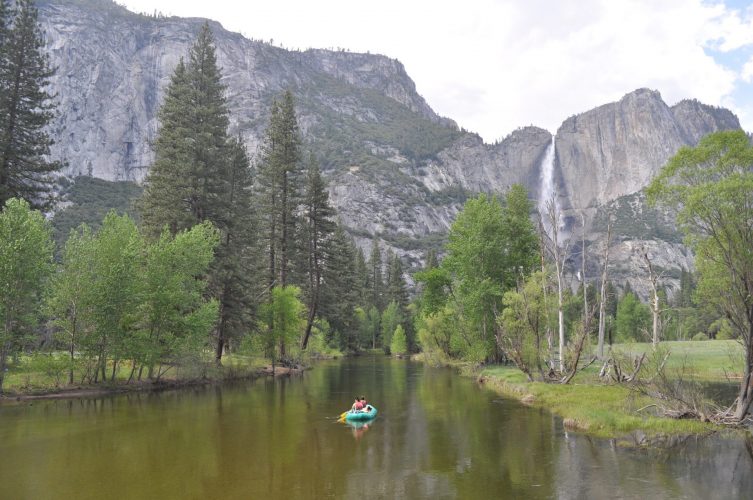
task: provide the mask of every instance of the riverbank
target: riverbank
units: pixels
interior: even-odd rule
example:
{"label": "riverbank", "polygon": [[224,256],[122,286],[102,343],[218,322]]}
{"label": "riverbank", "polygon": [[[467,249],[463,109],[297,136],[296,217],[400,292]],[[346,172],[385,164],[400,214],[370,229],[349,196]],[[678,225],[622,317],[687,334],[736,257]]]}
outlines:
{"label": "riverbank", "polygon": [[[562,418],[566,428],[598,437],[613,438],[625,444],[644,446],[671,442],[682,436],[693,435],[702,435],[729,430],[723,426],[691,419],[675,419],[651,414],[655,407],[655,401],[632,390],[627,385],[603,383],[598,377],[598,367],[593,366],[577,375],[570,384],[564,385],[539,382],[528,382],[524,374],[513,366],[500,365],[477,367],[469,363],[428,358],[418,354],[419,360],[434,364],[441,364],[455,368],[463,375],[476,378],[478,382],[492,389],[501,395],[516,399],[526,405],[548,411]],[[737,354],[735,345],[728,341],[702,342],[666,342],[667,346],[673,353],[668,364],[670,368],[688,367],[696,380],[706,382],[734,382],[734,358]],[[624,353],[641,353],[650,348],[648,344],[630,344],[614,347]]]}
{"label": "riverbank", "polygon": [[[308,365],[298,365],[291,367],[277,365],[273,368],[267,359],[254,357],[231,355],[225,357],[223,366],[208,365],[199,370],[170,371],[158,380],[132,380],[130,367],[126,363],[116,369],[114,380],[98,384],[86,383],[62,384],[61,380],[65,374],[48,372],[23,368],[7,374],[3,392],[0,396],[0,401],[30,401],[48,399],[66,399],[98,397],[125,393],[173,390],[188,387],[214,385],[243,380],[251,380],[263,377],[280,377],[298,375],[308,369]],[[73,379],[80,379],[78,372]]]}

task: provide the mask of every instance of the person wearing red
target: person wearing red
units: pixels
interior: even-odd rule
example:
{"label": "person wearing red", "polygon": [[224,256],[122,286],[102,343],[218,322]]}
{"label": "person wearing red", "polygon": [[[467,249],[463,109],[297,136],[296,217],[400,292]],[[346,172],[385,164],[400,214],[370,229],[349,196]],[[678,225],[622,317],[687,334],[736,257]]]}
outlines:
{"label": "person wearing red", "polygon": [[351,412],[359,412],[363,411],[364,405],[359,397],[356,397],[353,406],[352,404]]}

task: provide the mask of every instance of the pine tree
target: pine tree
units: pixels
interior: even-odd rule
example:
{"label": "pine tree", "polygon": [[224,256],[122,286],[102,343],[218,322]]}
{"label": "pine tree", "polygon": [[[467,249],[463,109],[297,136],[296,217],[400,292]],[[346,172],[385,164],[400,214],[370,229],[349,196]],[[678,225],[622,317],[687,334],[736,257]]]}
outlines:
{"label": "pine tree", "polygon": [[226,195],[217,209],[219,216],[215,224],[221,228],[221,239],[211,271],[210,284],[210,291],[218,299],[220,311],[219,320],[216,331],[215,358],[219,364],[224,349],[232,339],[237,338],[250,329],[253,323],[253,315],[256,305],[256,297],[260,295],[258,261],[259,251],[255,236],[257,224],[252,207],[253,184],[250,164],[243,141],[238,137],[231,141],[229,148],[228,175],[225,188]]}
{"label": "pine tree", "polygon": [[144,195],[140,201],[140,209],[143,226],[152,236],[158,236],[166,225],[173,234],[196,223],[188,209],[188,166],[194,157],[192,141],[186,140],[195,133],[190,111],[191,107],[192,92],[183,58],[181,58],[173,73],[170,83],[166,89],[164,102],[158,113],[161,128],[154,144],[155,160],[145,181]]}
{"label": "pine tree", "polygon": [[13,197],[26,199],[34,208],[49,209],[54,201],[54,173],[62,168],[62,163],[46,159],[54,142],[44,130],[54,117],[55,106],[52,96],[45,90],[55,71],[50,66],[49,57],[44,51],[44,38],[37,20],[38,14],[32,0],[18,0],[15,6],[12,25],[8,22],[10,9],[7,2],[3,0],[0,4],[0,206]]}
{"label": "pine tree", "polygon": [[388,271],[387,290],[386,297],[388,302],[397,304],[400,313],[401,321],[408,343],[409,348],[413,346],[413,332],[411,316],[408,311],[408,306],[409,302],[407,289],[403,274],[403,266],[399,256],[390,254],[388,262]]}
{"label": "pine tree", "polygon": [[142,206],[142,221],[152,235],[158,235],[166,224],[174,234],[208,219],[221,227],[226,218],[222,211],[226,206],[230,142],[227,134],[228,113],[224,86],[220,83],[221,72],[217,65],[213,36],[206,22],[189,52],[188,65],[181,61],[176,68],[166,93],[166,99],[159,113],[161,128],[155,144],[155,162],[146,180]]}
{"label": "pine tree", "polygon": [[408,304],[408,296],[405,281],[403,277],[403,271],[402,262],[399,257],[399,256],[391,254],[388,263],[387,302],[395,302],[401,307],[401,311],[406,309]]}
{"label": "pine tree", "polygon": [[188,62],[180,61],[174,72],[159,114],[161,128],[155,144],[155,162],[147,178],[141,205],[142,220],[148,233],[157,237],[166,226],[174,234],[208,220],[220,231],[220,243],[210,270],[208,293],[218,299],[220,312],[215,333],[215,358],[219,364],[225,348],[231,340],[250,329],[257,295],[255,233],[257,228],[253,215],[253,187],[249,160],[241,139],[230,139],[228,135],[228,109],[217,61],[213,36],[205,23],[188,55]]}
{"label": "pine tree", "polygon": [[355,279],[355,247],[343,229],[341,225],[338,225],[333,236],[327,261],[324,280],[328,284],[323,290],[323,298],[321,305],[323,315],[327,317],[332,327],[339,334],[340,348],[348,350],[356,350],[358,346],[355,324],[355,310],[357,306],[357,294],[353,286]]}
{"label": "pine tree", "polygon": [[358,302],[364,309],[364,311],[368,311],[371,306],[370,301],[370,281],[369,277],[370,273],[363,250],[359,247],[356,251],[356,259],[355,263],[356,281],[353,286],[357,289],[358,298]]}
{"label": "pine tree", "polygon": [[306,326],[301,343],[302,349],[306,349],[314,321],[318,313],[325,262],[331,237],[335,229],[335,225],[332,219],[336,213],[329,203],[329,196],[317,162],[311,156],[309,163],[304,202],[304,233],[306,245],[305,254],[307,283],[306,284],[306,303],[308,311]]}
{"label": "pine tree", "polygon": [[262,149],[262,159],[259,170],[259,187],[264,218],[262,230],[268,243],[268,277],[269,285],[285,286],[289,281],[291,265],[294,260],[295,213],[300,200],[297,185],[301,175],[300,160],[300,148],[301,140],[295,112],[294,100],[291,91],[283,93],[282,100],[273,102],[270,123],[267,129]]}
{"label": "pine tree", "polygon": [[382,273],[382,266],[381,253],[378,241],[375,237],[372,241],[372,248],[369,260],[370,276],[370,284],[371,288],[370,295],[371,305],[377,308],[380,312],[384,310],[385,305],[384,292],[384,285]]}

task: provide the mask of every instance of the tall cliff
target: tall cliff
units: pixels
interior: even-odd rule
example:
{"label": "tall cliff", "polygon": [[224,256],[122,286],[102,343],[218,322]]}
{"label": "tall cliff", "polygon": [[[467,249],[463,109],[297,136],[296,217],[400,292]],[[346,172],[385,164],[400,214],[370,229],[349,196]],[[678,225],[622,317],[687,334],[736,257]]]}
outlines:
{"label": "tall cliff", "polygon": [[[572,214],[587,208],[589,238],[596,249],[602,237],[598,227],[599,214],[612,204],[636,206],[623,200],[640,191],[681,145],[696,143],[700,137],[715,130],[740,127],[736,117],[730,111],[687,100],[669,107],[657,92],[642,89],[628,94],[620,100],[567,119],[556,133],[550,184],[544,183],[542,165],[552,140],[551,132],[535,127],[520,128],[497,144],[484,144],[479,136],[459,129],[452,120],[436,115],[419,93],[400,62],[384,56],[324,50],[289,51],[227,31],[211,21],[231,113],[232,133],[241,133],[253,157],[267,124],[270,101],[286,89],[294,91],[305,147],[317,156],[329,181],[332,200],[349,230],[365,248],[374,235],[415,265],[428,247],[437,246],[466,197],[473,192],[503,192],[513,183],[524,183],[533,197],[542,198],[545,184],[554,186],[562,206]],[[57,142],[52,154],[68,161],[68,176],[86,174],[108,180],[142,181],[153,158],[150,145],[159,127],[156,115],[173,68],[189,49],[204,19],[158,18],[134,14],[108,0],[41,0],[40,17],[57,73],[51,83],[59,101],[59,117],[51,131]],[[670,256],[684,250],[677,241],[668,251]],[[632,236],[618,237],[621,242],[638,240]]]}

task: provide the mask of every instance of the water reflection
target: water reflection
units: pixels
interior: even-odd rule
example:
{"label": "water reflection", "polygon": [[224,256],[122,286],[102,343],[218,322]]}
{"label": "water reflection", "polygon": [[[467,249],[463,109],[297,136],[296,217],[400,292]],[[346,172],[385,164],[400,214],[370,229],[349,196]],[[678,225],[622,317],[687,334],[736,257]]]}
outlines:
{"label": "water reflection", "polygon": [[[0,407],[0,498],[101,498],[104,491],[125,498],[319,498],[355,496],[365,498],[746,498],[753,489],[752,442],[735,437],[687,438],[669,450],[627,450],[610,441],[565,432],[559,420],[546,413],[505,400],[446,370],[431,369],[411,362],[375,357],[322,364],[300,378],[288,378],[155,394],[146,393],[88,400],[56,401]],[[366,393],[380,411],[376,421],[344,424],[334,421],[342,408],[348,406],[354,394]]]}

